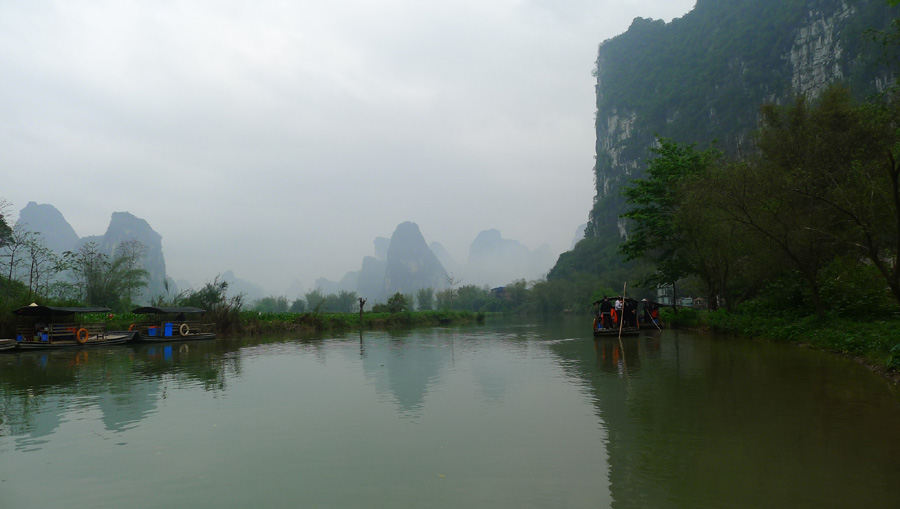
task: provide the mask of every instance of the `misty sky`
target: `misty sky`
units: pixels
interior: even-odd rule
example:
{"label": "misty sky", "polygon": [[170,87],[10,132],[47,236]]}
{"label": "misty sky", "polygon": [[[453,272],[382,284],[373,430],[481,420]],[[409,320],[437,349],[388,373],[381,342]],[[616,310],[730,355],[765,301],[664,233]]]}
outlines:
{"label": "misty sky", "polygon": [[585,223],[592,204],[595,106],[593,68],[598,43],[625,31],[635,16],[669,20],[689,12],[696,0],[454,0],[190,1],[0,0],[0,149],[3,176],[0,197],[11,201],[14,215],[30,201],[54,204],[81,236],[104,234],[113,211],[127,211],[146,220],[162,236],[169,275],[198,285],[229,269],[279,295],[295,277],[308,287],[321,275],[335,281],[373,252],[374,236],[389,237],[399,222],[416,221],[428,242],[440,241],[459,262],[465,262],[470,244],[479,232],[492,227],[534,249],[547,242],[556,254],[568,249],[579,224]]}

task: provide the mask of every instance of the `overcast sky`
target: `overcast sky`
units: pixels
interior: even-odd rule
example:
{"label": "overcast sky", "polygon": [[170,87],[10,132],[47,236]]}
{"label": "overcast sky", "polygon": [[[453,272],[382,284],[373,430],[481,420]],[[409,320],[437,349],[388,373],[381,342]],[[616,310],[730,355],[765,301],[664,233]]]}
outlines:
{"label": "overcast sky", "polygon": [[127,211],[146,220],[162,236],[169,275],[198,285],[229,269],[279,295],[295,277],[309,288],[317,276],[337,280],[348,270],[358,270],[363,256],[372,254],[375,236],[389,237],[399,222],[416,221],[428,242],[440,241],[460,263],[466,260],[469,246],[479,232],[492,227],[534,249],[547,242],[555,253],[566,251],[592,205],[595,101],[592,72],[598,43],[625,31],[635,16],[669,20],[689,12],[696,0],[449,0],[150,1],[0,0],[0,125],[1,197],[9,200],[15,214],[30,201],[55,205],[80,236],[104,234],[113,211]]}

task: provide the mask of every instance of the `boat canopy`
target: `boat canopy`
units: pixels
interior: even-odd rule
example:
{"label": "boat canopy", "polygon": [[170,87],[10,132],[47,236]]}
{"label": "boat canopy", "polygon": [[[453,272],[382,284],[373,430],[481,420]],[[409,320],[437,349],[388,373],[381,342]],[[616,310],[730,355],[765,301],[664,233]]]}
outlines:
{"label": "boat canopy", "polygon": [[178,313],[190,314],[205,313],[206,310],[194,307],[158,307],[147,306],[134,309],[132,312],[136,314],[180,314]]}
{"label": "boat canopy", "polygon": [[106,313],[112,310],[106,307],[68,307],[48,306],[32,304],[32,305],[21,307],[11,311],[15,314],[21,316],[40,316],[63,315],[73,315],[77,313]]}
{"label": "boat canopy", "polygon": [[[612,302],[613,302],[617,300],[621,300],[623,298],[620,296],[610,296],[605,298]],[[624,300],[628,302],[638,302],[637,300],[631,297],[626,297]],[[604,299],[600,299],[592,302],[592,305],[596,305],[602,302],[603,300]]]}

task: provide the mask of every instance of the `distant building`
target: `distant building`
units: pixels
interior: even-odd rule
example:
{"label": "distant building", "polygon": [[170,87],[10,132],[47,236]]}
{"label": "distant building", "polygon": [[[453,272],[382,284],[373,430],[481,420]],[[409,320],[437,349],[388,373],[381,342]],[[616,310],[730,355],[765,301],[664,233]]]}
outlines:
{"label": "distant building", "polygon": [[657,293],[656,302],[663,305],[672,305],[674,301],[674,287],[670,285],[657,286]]}

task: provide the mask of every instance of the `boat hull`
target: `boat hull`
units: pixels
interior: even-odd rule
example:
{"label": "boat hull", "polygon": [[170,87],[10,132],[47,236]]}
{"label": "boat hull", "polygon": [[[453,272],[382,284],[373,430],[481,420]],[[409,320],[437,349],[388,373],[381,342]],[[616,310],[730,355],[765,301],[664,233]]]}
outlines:
{"label": "boat hull", "polygon": [[68,348],[86,348],[111,345],[122,344],[134,339],[136,332],[132,331],[112,331],[106,333],[104,337],[100,338],[95,336],[89,337],[86,342],[80,343],[74,339],[70,340],[58,340],[50,342],[36,341],[21,341],[15,343],[15,348],[21,350],[46,350]]}
{"label": "boat hull", "polygon": [[168,337],[162,336],[151,336],[143,334],[138,334],[133,341],[143,343],[166,343],[188,341],[207,340],[216,338],[216,334],[211,332],[206,333],[190,333],[183,336],[172,336]]}
{"label": "boat hull", "polygon": [[[613,328],[611,329],[606,329],[594,330],[593,333],[594,337],[618,337],[620,334],[620,329]],[[627,327],[629,328],[621,328],[621,336],[634,336],[640,333],[640,328]]]}

